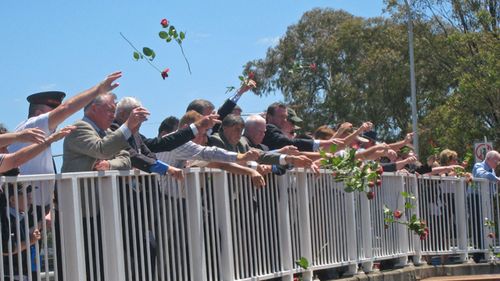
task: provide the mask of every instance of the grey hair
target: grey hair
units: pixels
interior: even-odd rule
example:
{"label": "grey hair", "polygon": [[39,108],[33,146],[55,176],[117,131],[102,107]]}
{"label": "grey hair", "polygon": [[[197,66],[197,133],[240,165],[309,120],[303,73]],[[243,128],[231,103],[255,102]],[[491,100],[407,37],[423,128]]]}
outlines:
{"label": "grey hair", "polygon": [[121,114],[125,112],[127,116],[128,115],[129,115],[131,111],[135,108],[140,107],[143,105],[141,103],[137,98],[133,97],[123,97],[118,103],[116,109],[116,116],[120,116]]}
{"label": "grey hair", "polygon": [[492,150],[488,152],[487,153],[485,157],[485,160],[489,160],[494,159],[496,158],[500,160],[500,153],[498,151]]}
{"label": "grey hair", "polygon": [[118,99],[117,98],[117,97],[114,93],[110,92],[106,92],[108,93],[101,94],[96,97],[88,104],[84,107],[84,111],[87,111],[89,107],[95,104],[98,105],[102,104],[104,100],[108,97],[110,97],[114,100]]}
{"label": "grey hair", "polygon": [[261,123],[267,124],[266,123],[266,121],[262,116],[258,115],[251,115],[246,119],[245,126],[245,130],[248,130],[249,128],[253,128],[256,124]]}

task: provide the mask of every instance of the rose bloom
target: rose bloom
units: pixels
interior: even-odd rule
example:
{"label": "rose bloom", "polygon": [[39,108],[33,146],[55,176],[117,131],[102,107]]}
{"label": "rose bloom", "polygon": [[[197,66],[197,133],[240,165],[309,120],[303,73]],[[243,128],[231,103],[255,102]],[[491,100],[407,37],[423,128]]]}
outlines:
{"label": "rose bloom", "polygon": [[168,28],[169,23],[167,19],[166,20],[165,18],[161,20],[161,23],[162,27],[166,28],[167,26]]}
{"label": "rose bloom", "polygon": [[168,68],[164,68],[166,69],[162,71],[161,74],[162,78],[164,79],[168,77],[168,72],[171,70]]}

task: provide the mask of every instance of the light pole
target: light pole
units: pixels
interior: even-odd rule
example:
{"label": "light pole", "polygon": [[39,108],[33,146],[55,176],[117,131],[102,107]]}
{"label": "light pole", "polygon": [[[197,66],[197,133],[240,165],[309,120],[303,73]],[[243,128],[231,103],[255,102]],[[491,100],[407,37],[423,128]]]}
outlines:
{"label": "light pole", "polygon": [[411,94],[411,99],[412,121],[412,128],[414,133],[413,140],[413,145],[415,149],[415,153],[419,156],[419,152],[418,129],[417,105],[416,96],[416,84],[415,75],[413,39],[413,28],[411,8],[408,2],[408,0],[404,0],[405,2],[408,18],[408,37],[409,45],[410,67],[410,72]]}

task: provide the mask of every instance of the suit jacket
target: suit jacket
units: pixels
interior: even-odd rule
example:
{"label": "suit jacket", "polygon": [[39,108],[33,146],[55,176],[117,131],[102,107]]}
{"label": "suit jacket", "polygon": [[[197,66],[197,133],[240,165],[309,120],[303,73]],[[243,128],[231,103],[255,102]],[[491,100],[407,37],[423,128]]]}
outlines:
{"label": "suit jacket", "polygon": [[141,134],[140,136],[142,140],[151,152],[159,153],[158,152],[170,151],[186,143],[191,140],[195,137],[190,127],[185,127],[187,128],[180,129],[174,133],[167,135],[163,137],[151,138],[147,138]]}
{"label": "suit jacket", "polygon": [[[222,134],[216,133],[216,134],[209,136],[208,146],[215,146],[223,148],[227,150],[241,153],[245,153],[249,151],[253,147],[251,147],[247,138],[243,136],[241,137],[239,142],[235,146],[228,143],[226,138]],[[275,165],[279,165],[280,154],[267,152],[263,151],[259,149],[261,154],[257,160],[258,163],[263,164]]]}
{"label": "suit jacket", "polygon": [[[155,153],[151,152],[142,139],[140,133],[136,133],[131,136],[128,140],[129,147],[126,149],[130,155],[131,164],[133,168],[136,168],[146,172],[151,172],[150,167],[156,163],[157,159]],[[121,125],[115,122],[110,126],[111,131],[116,131]]]}
{"label": "suit jacket", "polygon": [[[217,113],[219,116],[219,120],[223,121],[222,120],[228,115],[231,114],[236,105],[236,103],[229,99],[226,99],[226,100],[222,106],[218,109]],[[212,132],[215,133],[219,131],[220,129],[220,124],[216,124],[212,129]]]}
{"label": "suit jacket", "polygon": [[263,144],[267,145],[271,150],[278,149],[288,145],[293,145],[297,147],[299,151],[313,151],[314,140],[306,139],[299,139],[296,138],[292,139],[288,138],[279,128],[272,124],[266,124],[266,131],[265,136],[263,140]]}
{"label": "suit jacket", "polygon": [[94,128],[87,122],[80,120],[74,124],[77,128],[64,139],[63,150],[64,148],[62,171],[63,172],[92,171],[94,165],[97,160],[108,160],[110,164],[110,169],[115,170],[126,170],[131,168],[131,164],[129,154],[125,149],[128,147],[128,143],[120,129],[114,132],[108,130],[106,135],[102,138]]}

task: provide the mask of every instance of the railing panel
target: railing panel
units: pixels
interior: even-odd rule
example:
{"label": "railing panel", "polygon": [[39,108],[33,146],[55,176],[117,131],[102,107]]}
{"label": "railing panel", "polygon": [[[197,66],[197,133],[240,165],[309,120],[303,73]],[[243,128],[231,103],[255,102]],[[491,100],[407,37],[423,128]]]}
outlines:
{"label": "railing panel", "polygon": [[[312,278],[312,271],[348,265],[351,273],[359,262],[369,272],[373,261],[399,257],[401,263],[407,256],[460,254],[463,261],[469,253],[499,252],[500,203],[496,184],[481,179],[467,185],[464,179],[444,177],[415,177],[411,175],[383,174],[383,187],[375,187],[375,199],[368,200],[365,193],[345,193],[343,183],[335,182],[327,170],[316,176],[301,170],[288,171],[284,176],[267,175],[265,188],[258,189],[254,187],[249,177],[208,169],[192,169],[186,171],[186,180],[180,182],[168,177],[135,172],[92,172],[55,175],[22,176],[15,178],[0,178],[3,191],[1,232],[0,281],[15,279],[11,275],[25,275],[27,280],[161,280],[263,280],[281,277],[285,280],[291,280],[293,274],[302,272],[306,281]],[[416,208],[406,210],[402,219],[406,220],[414,214],[426,221],[430,229],[429,237],[422,241],[404,226],[392,224],[385,227],[383,209],[384,204],[393,209],[403,210],[405,203],[416,204]],[[5,188],[8,182],[15,184],[19,182],[39,186],[57,183],[59,194],[44,207],[34,208],[38,200],[32,203],[27,189],[16,190]],[[40,229],[41,239],[25,248],[22,242],[28,241],[35,228]],[[305,256],[312,266],[307,270],[300,269],[293,261]],[[12,216],[6,204],[10,204],[14,215],[23,210],[28,210],[22,220]],[[402,198],[401,191],[413,194],[418,202]],[[47,197],[44,190],[39,190],[37,196]],[[493,223],[485,227],[486,218]],[[25,255],[15,255],[16,251]]]}
{"label": "railing panel", "polygon": [[354,222],[354,217],[349,214],[347,206],[350,202],[352,206],[352,197],[343,190],[343,184],[335,182],[333,177],[328,172],[322,172],[319,177],[312,175],[308,175],[308,180],[309,202],[311,227],[310,229],[312,253],[312,260],[310,261],[313,267],[320,268],[330,268],[341,266],[352,263],[356,263],[357,257],[349,255],[350,249],[356,249],[351,242],[355,241],[356,237],[354,229],[350,229],[355,225],[350,223],[349,218]]}

